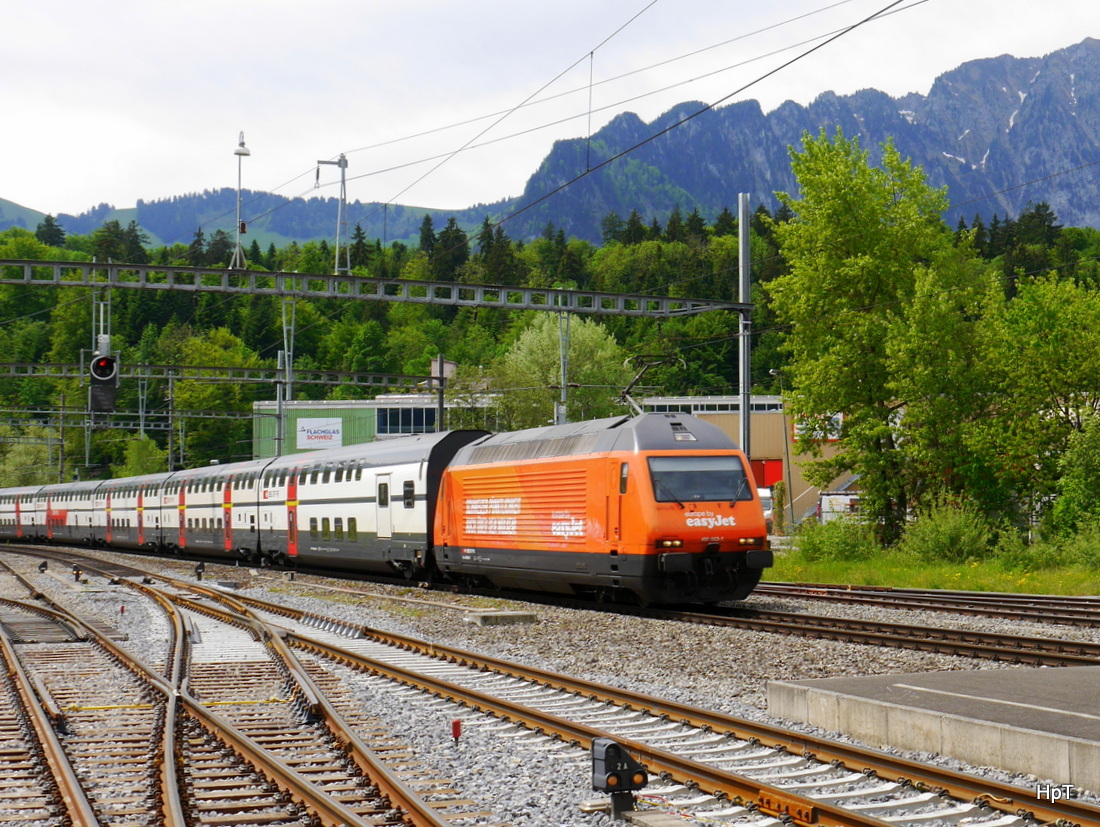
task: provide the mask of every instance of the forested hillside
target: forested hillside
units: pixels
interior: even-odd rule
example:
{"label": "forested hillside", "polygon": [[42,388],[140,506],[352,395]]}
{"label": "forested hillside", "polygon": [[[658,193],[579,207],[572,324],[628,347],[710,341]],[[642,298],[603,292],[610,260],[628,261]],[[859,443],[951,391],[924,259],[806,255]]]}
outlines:
{"label": "forested hillside", "polygon": [[[799,187],[774,213],[761,205],[752,216],[753,386],[775,392],[783,376],[790,409],[801,421],[807,460],[813,456],[816,423],[843,414],[842,453],[816,473],[823,480],[843,471],[861,473],[888,534],[899,515],[940,497],[962,498],[992,518],[1017,522],[1040,504],[1052,502],[1075,469],[1061,464],[1077,435],[1090,433],[1100,402],[1100,314],[1100,231],[1062,227],[1048,204],[1039,202],[1017,217],[948,225],[946,191],[934,188],[890,144],[876,150],[877,166],[855,140],[840,134],[807,139],[793,164]],[[415,244],[384,244],[357,231],[350,252],[354,274],[474,284],[550,286],[736,301],[738,226],[729,208],[708,223],[697,210],[602,216],[600,245],[570,237],[549,223],[531,243],[517,241],[487,219],[472,237],[451,217],[439,227],[430,215],[421,220]],[[428,375],[439,352],[459,365],[449,393],[488,395],[492,407],[453,414],[451,424],[509,429],[540,425],[552,417],[559,381],[559,324],[554,314],[326,299],[297,301],[296,367]],[[576,420],[624,411],[618,396],[637,369],[629,360],[666,363],[647,374],[641,394],[730,394],[737,388],[737,316],[713,311],[669,320],[573,317],[570,328],[569,418]],[[112,343],[126,365],[274,366],[283,342],[279,300],[119,290],[111,297]],[[153,247],[136,223],[109,222],[88,235],[70,234],[48,219],[33,231],[13,228],[0,233],[0,259],[107,260],[226,267],[234,242],[225,233],[197,234],[187,243]],[[85,290],[2,286],[0,311],[13,363],[77,363],[93,344],[92,298]],[[143,439],[103,429],[88,448],[70,430],[65,441],[69,473],[138,472],[164,466],[164,436]],[[2,406],[27,427],[5,426],[7,434],[56,438],[58,430],[39,426],[60,406],[80,410],[87,393],[75,380],[0,379]],[[250,456],[250,425],[225,418],[188,419],[184,436],[188,465]],[[273,387],[177,381],[173,401],[176,411],[249,411],[253,400],[275,398]],[[254,241],[247,252],[251,270],[327,273],[333,269],[333,251],[324,241],[263,248]],[[29,484],[57,478],[45,444],[5,445],[0,485]],[[296,398],[354,398],[376,394],[378,388],[296,385]],[[166,382],[150,381],[145,410],[164,411],[168,403]],[[119,410],[137,415],[139,383],[127,382],[119,389]]]}

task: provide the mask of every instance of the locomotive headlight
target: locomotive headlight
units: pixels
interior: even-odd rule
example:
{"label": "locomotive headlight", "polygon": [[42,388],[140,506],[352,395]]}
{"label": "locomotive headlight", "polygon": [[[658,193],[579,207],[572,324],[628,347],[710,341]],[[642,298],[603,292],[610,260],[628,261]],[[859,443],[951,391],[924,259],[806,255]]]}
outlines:
{"label": "locomotive headlight", "polygon": [[684,543],[682,539],[662,539],[657,541],[657,548],[682,548]]}
{"label": "locomotive headlight", "polygon": [[763,545],[765,541],[765,538],[759,537],[741,537],[738,541],[739,545],[744,546],[754,546]]}

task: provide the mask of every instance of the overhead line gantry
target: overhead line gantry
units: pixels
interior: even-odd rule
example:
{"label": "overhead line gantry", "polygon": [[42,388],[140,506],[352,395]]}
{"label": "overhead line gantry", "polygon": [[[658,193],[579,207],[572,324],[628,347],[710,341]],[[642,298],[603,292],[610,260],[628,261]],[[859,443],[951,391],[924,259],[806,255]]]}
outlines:
{"label": "overhead line gantry", "polygon": [[457,283],[352,276],[344,274],[330,275],[153,265],[0,259],[0,284],[23,286],[109,288],[232,294],[255,297],[266,296],[297,299],[337,299],[424,304],[447,306],[578,313],[582,314],[666,318],[717,310],[733,311],[743,315],[751,312],[751,304],[688,298],[652,296],[581,290],[461,284]]}

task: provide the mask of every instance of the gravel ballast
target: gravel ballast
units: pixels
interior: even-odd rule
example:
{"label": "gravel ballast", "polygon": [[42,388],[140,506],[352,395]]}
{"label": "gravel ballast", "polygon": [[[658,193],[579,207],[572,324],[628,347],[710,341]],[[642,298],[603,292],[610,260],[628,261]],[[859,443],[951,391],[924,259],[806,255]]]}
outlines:
{"label": "gravel ballast", "polygon": [[[766,710],[767,681],[934,671],[1025,668],[943,655],[775,635],[743,629],[709,627],[585,611],[308,577],[289,581],[275,572],[207,565],[205,581],[233,581],[241,594],[274,599],[300,609],[529,665],[758,721],[773,723]],[[418,756],[494,816],[489,823],[533,827],[611,824],[606,815],[581,813],[579,803],[601,797],[591,789],[589,757],[571,749],[549,749],[547,739],[517,737],[495,720],[428,699],[411,700],[388,683],[346,671],[347,682],[373,716],[390,723]],[[167,626],[159,612],[143,599],[103,590],[84,592],[67,585],[60,574],[32,575],[37,587],[81,611],[94,612],[130,636],[127,646],[149,664],[160,660]],[[882,620],[1091,640],[1100,639],[1095,630],[1041,625],[928,612],[910,612],[761,597],[748,602],[762,608]],[[485,626],[464,622],[464,609],[497,608],[535,613],[536,624]],[[1004,773],[992,768],[972,768],[939,756],[912,755],[916,759],[989,776],[1031,790],[1038,779]],[[456,742],[451,736],[453,719],[463,718],[462,736]],[[192,577],[193,564],[180,563],[173,576]],[[144,562],[147,568],[169,565],[161,560]],[[28,557],[28,571],[38,564]]]}

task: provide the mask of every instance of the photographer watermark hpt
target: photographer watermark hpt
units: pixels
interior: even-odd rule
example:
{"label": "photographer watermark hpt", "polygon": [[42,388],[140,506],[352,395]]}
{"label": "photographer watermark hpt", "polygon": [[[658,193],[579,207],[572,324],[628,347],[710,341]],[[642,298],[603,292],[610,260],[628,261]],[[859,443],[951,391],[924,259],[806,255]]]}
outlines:
{"label": "photographer watermark hpt", "polygon": [[1075,797],[1075,787],[1071,784],[1036,784],[1036,799],[1054,802],[1062,800],[1069,800]]}

